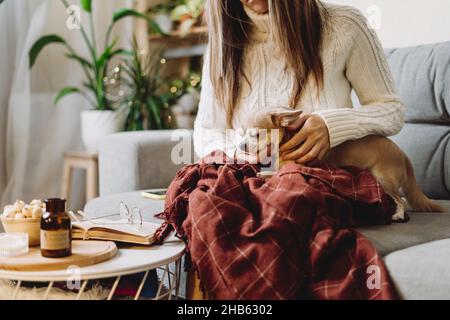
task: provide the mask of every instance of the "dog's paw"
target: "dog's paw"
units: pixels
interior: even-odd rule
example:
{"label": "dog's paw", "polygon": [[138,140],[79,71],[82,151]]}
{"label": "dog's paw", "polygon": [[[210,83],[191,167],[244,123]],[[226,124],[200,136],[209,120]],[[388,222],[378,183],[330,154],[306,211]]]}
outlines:
{"label": "dog's paw", "polygon": [[400,222],[404,220],[405,217],[404,212],[399,212],[395,213],[392,217],[392,221],[396,222]]}
{"label": "dog's paw", "polygon": [[408,214],[404,212],[396,212],[392,217],[392,221],[395,223],[405,223],[409,221],[409,219],[410,219]]}

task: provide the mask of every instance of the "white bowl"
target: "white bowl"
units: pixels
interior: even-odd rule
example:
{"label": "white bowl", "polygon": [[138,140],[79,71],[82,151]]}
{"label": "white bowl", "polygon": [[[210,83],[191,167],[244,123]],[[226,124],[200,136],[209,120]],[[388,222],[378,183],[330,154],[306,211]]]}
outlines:
{"label": "white bowl", "polygon": [[1,220],[6,233],[27,233],[29,237],[29,246],[40,246],[40,224],[41,218],[31,219],[22,219],[18,220],[14,219],[8,219],[1,216]]}

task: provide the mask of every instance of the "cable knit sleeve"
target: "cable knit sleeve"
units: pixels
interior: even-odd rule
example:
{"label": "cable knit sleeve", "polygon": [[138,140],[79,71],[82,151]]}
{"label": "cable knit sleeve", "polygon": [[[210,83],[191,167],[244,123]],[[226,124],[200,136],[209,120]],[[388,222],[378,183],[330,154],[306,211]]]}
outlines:
{"label": "cable knit sleeve", "polygon": [[364,16],[357,9],[346,10],[346,13],[341,17],[346,20],[350,30],[351,43],[346,62],[346,77],[355,91],[362,106],[358,108],[339,108],[316,111],[325,121],[329,130],[330,142],[332,148],[348,140],[354,140],[369,135],[376,135],[389,136],[397,134],[403,128],[405,108],[398,94],[381,44],[375,32],[370,29]]}
{"label": "cable knit sleeve", "polygon": [[224,151],[228,157],[233,158],[236,150],[236,134],[234,130],[227,130],[226,117],[226,113],[224,108],[220,107],[216,100],[213,87],[211,81],[209,67],[209,53],[205,55],[202,79],[202,88],[198,113],[194,127],[194,147],[197,155],[202,158],[217,150]]}

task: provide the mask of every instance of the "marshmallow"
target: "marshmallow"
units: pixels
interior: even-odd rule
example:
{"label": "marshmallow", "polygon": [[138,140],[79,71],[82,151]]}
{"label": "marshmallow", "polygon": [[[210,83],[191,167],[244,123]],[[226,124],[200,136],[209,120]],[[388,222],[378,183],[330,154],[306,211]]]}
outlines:
{"label": "marshmallow", "polygon": [[6,207],[5,205],[3,212],[14,210],[15,210],[14,205],[7,205]]}
{"label": "marshmallow", "polygon": [[23,220],[27,218],[21,213],[16,213],[15,215],[15,219],[18,220]]}
{"label": "marshmallow", "polygon": [[40,219],[42,217],[43,213],[43,209],[39,207],[35,207],[32,212],[32,216],[30,216],[34,219]]}
{"label": "marshmallow", "polygon": [[39,200],[40,199],[36,199],[34,200],[29,204],[32,206],[40,207],[43,208],[44,206],[44,205],[43,201]]}
{"label": "marshmallow", "polygon": [[14,219],[16,214],[14,207],[13,208],[9,208],[3,212],[3,217],[6,219]]}
{"label": "marshmallow", "polygon": [[32,217],[33,207],[29,205],[26,205],[22,210],[22,214],[27,218],[31,218]]}
{"label": "marshmallow", "polygon": [[22,212],[23,207],[24,209],[25,204],[26,203],[20,200],[17,200],[14,205],[15,211],[18,212]]}

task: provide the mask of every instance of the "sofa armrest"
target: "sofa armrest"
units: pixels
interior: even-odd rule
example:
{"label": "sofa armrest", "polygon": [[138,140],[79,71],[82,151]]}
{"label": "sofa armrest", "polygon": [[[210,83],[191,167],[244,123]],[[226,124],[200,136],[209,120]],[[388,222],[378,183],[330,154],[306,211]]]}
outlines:
{"label": "sofa armrest", "polygon": [[180,130],[172,131],[168,130],[166,131],[149,131],[120,133],[111,135],[103,139],[100,144],[99,153],[99,173],[100,195],[102,196],[133,191],[137,190],[168,187],[177,172],[185,163],[180,162],[180,158],[172,159],[172,154],[174,147],[179,146],[182,142],[189,150],[183,150],[185,161],[188,154],[188,163],[194,161],[192,141],[192,132],[188,130]]}

